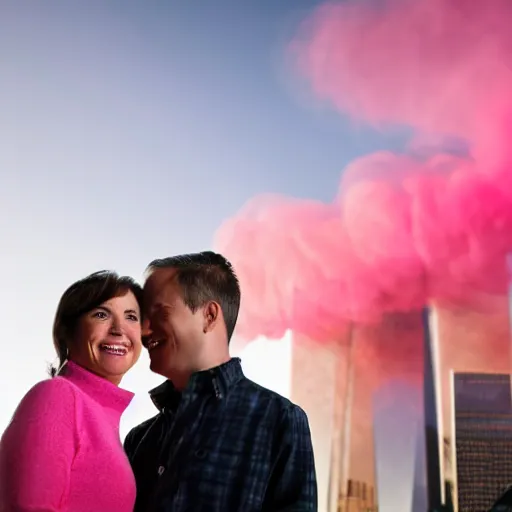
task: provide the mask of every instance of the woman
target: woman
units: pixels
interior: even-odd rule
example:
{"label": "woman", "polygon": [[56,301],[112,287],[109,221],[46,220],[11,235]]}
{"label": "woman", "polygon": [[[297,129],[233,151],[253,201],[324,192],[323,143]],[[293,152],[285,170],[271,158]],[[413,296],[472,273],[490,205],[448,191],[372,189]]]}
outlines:
{"label": "woman", "polygon": [[133,394],[118,387],[123,376],[138,360],[141,350],[141,288],[130,277],[120,277],[113,272],[103,271],[91,275],[71,286],[62,297],[56,313],[53,332],[54,343],[59,359],[59,370],[52,369],[53,377],[34,386],[22,400],[0,442],[0,512],[55,512],[59,511],[80,512],[132,512],[135,501],[135,481],[120,441],[119,429],[120,417],[132,399]]}

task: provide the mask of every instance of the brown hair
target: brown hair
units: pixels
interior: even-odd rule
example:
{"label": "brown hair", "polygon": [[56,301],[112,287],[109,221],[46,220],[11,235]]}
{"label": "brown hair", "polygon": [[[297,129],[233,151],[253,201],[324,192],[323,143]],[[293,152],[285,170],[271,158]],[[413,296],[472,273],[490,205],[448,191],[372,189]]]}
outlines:
{"label": "brown hair", "polygon": [[228,342],[230,341],[236,325],[240,305],[241,295],[239,282],[234,269],[229,261],[222,255],[209,251],[198,253],[181,255],[155,260],[149,264],[147,270],[149,274],[157,269],[166,268],[177,269],[177,280],[181,289],[184,303],[194,312],[211,300],[220,304],[225,322]]}
{"label": "brown hair", "polygon": [[124,295],[131,291],[136,298],[142,312],[142,288],[131,277],[119,275],[112,271],[103,270],[92,274],[72,284],[63,294],[58,305],[53,326],[53,342],[59,361],[58,369],[54,366],[50,366],[50,374],[53,378],[67,360],[69,343],[75,334],[76,327],[81,317],[112,298]]}

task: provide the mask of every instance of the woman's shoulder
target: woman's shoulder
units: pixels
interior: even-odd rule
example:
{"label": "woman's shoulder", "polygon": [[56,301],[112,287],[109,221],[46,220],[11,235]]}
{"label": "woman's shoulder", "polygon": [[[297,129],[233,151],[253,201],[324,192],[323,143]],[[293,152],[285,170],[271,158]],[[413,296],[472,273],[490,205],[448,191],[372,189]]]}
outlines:
{"label": "woman's shoulder", "polygon": [[11,446],[12,453],[18,453],[16,446],[21,447],[30,447],[31,451],[43,452],[48,451],[48,446],[52,446],[56,443],[64,448],[67,442],[69,446],[75,447],[78,442],[78,430],[75,393],[71,384],[62,378],[53,378],[36,383],[25,395],[20,402],[7,428],[2,435],[0,452],[5,451],[5,447]]}
{"label": "woman's shoulder", "polygon": [[23,398],[18,409],[24,409],[29,408],[37,410],[42,409],[49,412],[52,410],[56,412],[60,410],[69,411],[74,409],[76,398],[76,390],[74,385],[66,379],[59,376],[41,381],[34,385],[26,394]]}
{"label": "woman's shoulder", "polygon": [[56,376],[41,381],[32,386],[32,388],[28,391],[27,395],[31,394],[38,395],[43,394],[41,395],[64,394],[70,394],[74,392],[75,386],[67,379],[61,376]]}

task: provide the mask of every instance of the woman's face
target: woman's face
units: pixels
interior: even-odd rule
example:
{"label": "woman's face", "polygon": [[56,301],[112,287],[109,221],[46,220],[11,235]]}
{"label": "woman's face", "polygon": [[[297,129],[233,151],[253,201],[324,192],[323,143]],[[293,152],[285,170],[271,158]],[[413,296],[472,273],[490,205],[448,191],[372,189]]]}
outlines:
{"label": "woman's face", "polygon": [[118,385],[124,375],[137,361],[141,352],[141,321],[139,305],[132,292],[128,291],[125,295],[114,297],[81,317],[78,323],[74,338],[69,347],[69,359],[96,374]]}

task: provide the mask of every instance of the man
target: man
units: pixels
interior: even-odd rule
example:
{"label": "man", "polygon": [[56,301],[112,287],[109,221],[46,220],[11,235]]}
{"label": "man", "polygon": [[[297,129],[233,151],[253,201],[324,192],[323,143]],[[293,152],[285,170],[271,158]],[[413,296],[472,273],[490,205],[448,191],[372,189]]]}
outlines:
{"label": "man", "polygon": [[148,277],[144,287],[144,309],[143,342],[149,351],[152,370],[168,379],[149,394],[159,411],[158,415],[133,429],[125,439],[125,447],[137,481],[137,496],[136,512],[196,512],[317,511],[317,489],[313,454],[308,420],[304,411],[283,397],[254,383],[244,376],[239,359],[230,357],[228,345],[236,324],[240,301],[240,289],[234,270],[224,257],[211,251],[153,261],[148,268]]}

